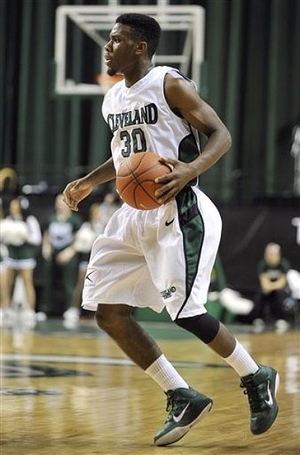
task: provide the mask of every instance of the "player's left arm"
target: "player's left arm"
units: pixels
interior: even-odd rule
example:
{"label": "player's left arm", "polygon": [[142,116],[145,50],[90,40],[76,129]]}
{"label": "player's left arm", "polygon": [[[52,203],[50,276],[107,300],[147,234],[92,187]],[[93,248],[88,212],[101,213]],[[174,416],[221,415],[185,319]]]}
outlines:
{"label": "player's left arm", "polygon": [[112,157],[110,158],[88,174],[81,178],[75,180],[67,184],[63,192],[64,201],[73,211],[78,211],[78,204],[91,193],[96,186],[114,179],[116,175],[115,169]]}
{"label": "player's left arm", "polygon": [[229,149],[231,145],[231,138],[230,133],[213,108],[202,99],[190,82],[182,78],[176,78],[170,75],[166,75],[165,82],[165,96],[171,110],[179,114],[189,123],[201,133],[207,137],[207,140],[200,155],[195,160],[190,163],[183,163],[176,160],[166,159],[162,159],[173,166],[173,172],[156,180],[164,184],[156,193],[161,202],[165,203],[175,197],[178,193],[189,181],[202,174],[216,163]]}

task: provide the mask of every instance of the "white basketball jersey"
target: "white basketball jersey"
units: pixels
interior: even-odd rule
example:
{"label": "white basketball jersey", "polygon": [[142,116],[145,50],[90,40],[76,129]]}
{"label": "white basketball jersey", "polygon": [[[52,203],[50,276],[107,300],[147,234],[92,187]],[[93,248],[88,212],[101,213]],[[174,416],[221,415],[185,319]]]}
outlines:
{"label": "white basketball jersey", "polygon": [[[160,312],[165,306],[172,319],[192,317],[206,312],[205,306],[212,271],[221,235],[221,218],[216,208],[207,196],[197,188],[190,184],[177,195],[175,199],[153,210],[136,210],[125,203],[111,217],[103,234],[98,237],[93,245],[85,281],[82,306],[86,309],[96,311],[99,303],[112,304],[124,304],[141,307],[149,307]],[[129,89],[122,81],[113,86],[106,95],[103,104],[103,114],[114,135],[111,144],[113,160],[117,171],[121,161],[131,154],[146,151],[153,151],[163,156],[186,162],[192,161],[199,155],[198,136],[188,123],[170,110],[164,95],[164,79],[167,72],[177,77],[183,77],[177,70],[167,67],[156,67]]]}
{"label": "white basketball jersey", "polygon": [[176,77],[183,77],[176,69],[165,66],[159,66],[154,68],[141,79],[129,88],[125,86],[125,81],[118,82],[111,88],[105,96],[102,107],[102,113],[112,132],[111,151],[116,170],[118,170],[121,161],[132,153],[147,151],[155,152],[162,156],[179,160],[185,162],[193,161],[200,153],[199,140],[199,133],[188,122],[172,112],[165,98],[164,87],[165,74],[169,73]]}

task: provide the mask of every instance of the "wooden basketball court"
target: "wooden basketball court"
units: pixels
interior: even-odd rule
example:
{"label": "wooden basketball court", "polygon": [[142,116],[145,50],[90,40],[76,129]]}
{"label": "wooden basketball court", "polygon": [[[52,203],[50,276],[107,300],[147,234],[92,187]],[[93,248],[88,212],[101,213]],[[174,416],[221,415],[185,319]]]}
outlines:
{"label": "wooden basketball court", "polygon": [[300,339],[298,330],[280,334],[269,331],[259,334],[252,333],[244,326],[233,326],[229,328],[239,338],[260,363],[273,365],[281,374],[281,385],[278,395],[280,410],[278,419],[270,431],[260,436],[253,436],[249,430],[249,412],[247,398],[239,387],[239,380],[236,374],[215,354],[189,334],[169,323],[143,323],[146,330],[154,336],[167,356],[191,385],[214,399],[212,411],[179,442],[168,447],[156,447],[153,443],[153,436],[162,425],[166,417],[166,402],[164,394],[154,382],[128,360],[109,338],[97,328],[93,320],[82,321],[79,327],[71,330],[63,327],[62,321],[53,319],[38,324],[35,330],[3,329],[1,339],[2,360],[1,433],[1,454],[6,455],[130,455],[159,455],[163,454],[178,455],[300,455],[300,362],[299,355]]}

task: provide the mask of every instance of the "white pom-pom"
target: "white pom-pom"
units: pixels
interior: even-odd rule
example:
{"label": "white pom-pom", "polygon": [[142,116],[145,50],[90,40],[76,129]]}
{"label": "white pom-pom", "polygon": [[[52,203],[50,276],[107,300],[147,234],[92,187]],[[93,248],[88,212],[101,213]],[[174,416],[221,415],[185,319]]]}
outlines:
{"label": "white pom-pom", "polygon": [[222,304],[226,309],[234,314],[245,315],[249,314],[252,309],[254,305],[254,302],[241,296],[241,294],[236,291],[229,288],[224,288],[220,293],[220,300]]}
{"label": "white pom-pom", "polygon": [[74,247],[77,252],[84,253],[89,253],[91,249],[93,243],[96,237],[96,235],[94,231],[90,228],[86,227],[81,229],[76,233],[76,238],[75,240]]}
{"label": "white pom-pom", "polygon": [[24,244],[28,238],[29,233],[27,224],[23,221],[17,221],[9,219],[1,220],[1,224],[0,231],[1,239],[6,245],[20,246]]}

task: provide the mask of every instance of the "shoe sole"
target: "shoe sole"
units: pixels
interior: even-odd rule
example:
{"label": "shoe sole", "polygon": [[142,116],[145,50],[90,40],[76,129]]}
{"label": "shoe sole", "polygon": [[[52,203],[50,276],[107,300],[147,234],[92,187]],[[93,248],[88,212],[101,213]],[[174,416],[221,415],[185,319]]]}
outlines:
{"label": "shoe sole", "polygon": [[179,426],[175,428],[155,441],[154,441],[157,446],[164,446],[172,444],[178,441],[184,437],[194,425],[198,423],[211,409],[213,404],[211,400],[201,412],[197,418],[192,421],[192,422],[185,426]]}

